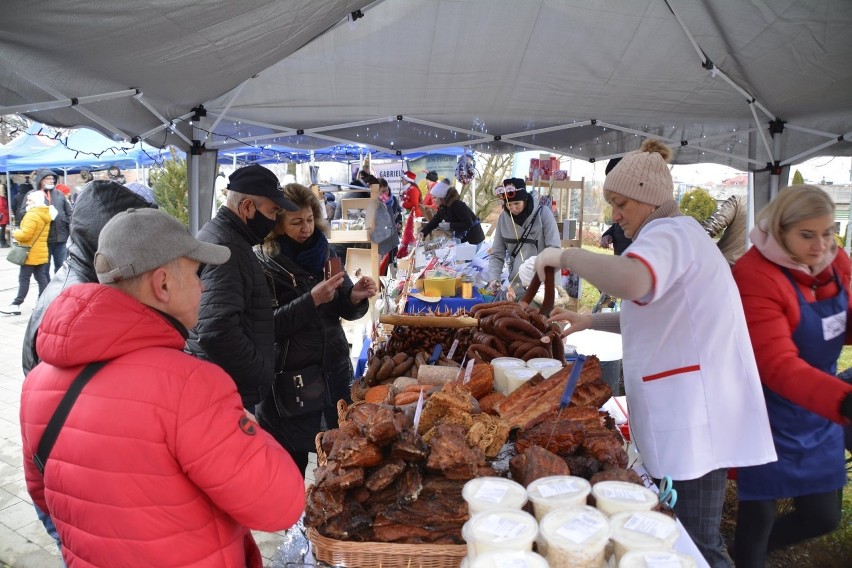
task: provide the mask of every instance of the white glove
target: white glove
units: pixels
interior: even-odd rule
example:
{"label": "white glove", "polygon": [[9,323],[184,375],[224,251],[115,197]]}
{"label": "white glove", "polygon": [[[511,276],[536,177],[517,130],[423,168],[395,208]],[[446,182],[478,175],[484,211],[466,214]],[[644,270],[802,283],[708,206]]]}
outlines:
{"label": "white glove", "polygon": [[451,227],[449,222],[444,221],[439,223],[438,226],[439,229],[445,231],[450,231]]}
{"label": "white glove", "polygon": [[536,256],[533,256],[524,261],[520,267],[519,266],[518,276],[524,288],[528,287],[535,273]]}
{"label": "white glove", "polygon": [[563,249],[559,248],[547,248],[540,252],[535,261],[535,269],[541,281],[544,282],[545,277],[544,272],[545,267],[553,267],[557,270],[563,269],[562,258]]}

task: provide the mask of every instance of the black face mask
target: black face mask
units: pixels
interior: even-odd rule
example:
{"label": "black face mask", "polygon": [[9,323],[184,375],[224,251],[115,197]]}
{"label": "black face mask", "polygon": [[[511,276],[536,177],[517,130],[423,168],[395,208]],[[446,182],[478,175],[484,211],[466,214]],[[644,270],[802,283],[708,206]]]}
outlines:
{"label": "black face mask", "polygon": [[266,217],[260,210],[256,209],[254,217],[246,219],[246,224],[250,232],[261,242],[270,232],[275,227],[277,220]]}

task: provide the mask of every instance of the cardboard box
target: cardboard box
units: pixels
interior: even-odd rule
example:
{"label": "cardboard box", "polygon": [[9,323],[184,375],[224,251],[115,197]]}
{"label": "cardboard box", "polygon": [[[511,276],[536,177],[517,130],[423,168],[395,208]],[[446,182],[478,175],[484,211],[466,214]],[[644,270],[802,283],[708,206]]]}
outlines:
{"label": "cardboard box", "polygon": [[530,166],[529,179],[534,181],[535,180],[549,181],[552,175],[559,170],[559,161],[557,157],[553,156],[543,156],[539,158],[532,158],[530,161]]}
{"label": "cardboard box", "polygon": [[430,296],[451,297],[455,297],[458,278],[438,277],[433,278],[424,278],[422,282],[424,294]]}

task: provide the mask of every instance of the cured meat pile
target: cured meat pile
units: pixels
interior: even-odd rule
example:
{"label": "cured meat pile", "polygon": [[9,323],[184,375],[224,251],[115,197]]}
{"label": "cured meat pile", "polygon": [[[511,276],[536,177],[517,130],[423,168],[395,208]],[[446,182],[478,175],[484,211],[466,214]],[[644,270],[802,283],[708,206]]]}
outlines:
{"label": "cured meat pile", "polygon": [[535,358],[553,358],[564,362],[565,356],[560,327],[554,323],[547,323],[545,316],[537,310],[526,304],[509,301],[478,304],[470,309],[470,313],[479,320],[479,330],[473,333],[472,342],[467,351],[467,358],[488,363],[496,357],[512,356],[526,361]]}
{"label": "cured meat pile", "polygon": [[471,443],[471,428],[461,424],[471,404],[469,391],[449,387],[442,402],[427,414],[424,407],[424,417],[432,423],[422,437],[401,410],[375,404],[355,404],[337,429],[328,431],[322,436],[320,454],[328,457],[315,471],[315,484],[308,490],[305,523],[327,537],[340,540],[391,542],[413,544],[462,544],[461,527],[468,518],[467,506],[461,494],[464,482],[475,477],[497,474],[486,463],[485,451],[475,442]]}

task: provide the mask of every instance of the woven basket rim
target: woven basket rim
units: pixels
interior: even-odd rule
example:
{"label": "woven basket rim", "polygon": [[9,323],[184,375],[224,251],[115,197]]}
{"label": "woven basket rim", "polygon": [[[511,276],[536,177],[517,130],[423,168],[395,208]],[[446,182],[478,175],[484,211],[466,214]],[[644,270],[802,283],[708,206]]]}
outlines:
{"label": "woven basket rim", "polygon": [[375,561],[385,558],[381,563],[385,566],[406,566],[426,568],[456,568],[467,553],[467,545],[404,544],[379,542],[356,542],[335,540],[321,535],[315,528],[308,528],[308,538],[315,550],[315,558],[324,562],[330,560],[348,566],[378,566]]}

